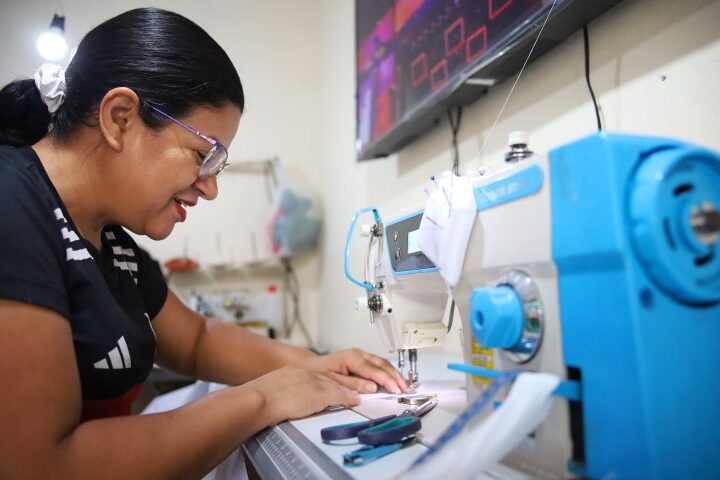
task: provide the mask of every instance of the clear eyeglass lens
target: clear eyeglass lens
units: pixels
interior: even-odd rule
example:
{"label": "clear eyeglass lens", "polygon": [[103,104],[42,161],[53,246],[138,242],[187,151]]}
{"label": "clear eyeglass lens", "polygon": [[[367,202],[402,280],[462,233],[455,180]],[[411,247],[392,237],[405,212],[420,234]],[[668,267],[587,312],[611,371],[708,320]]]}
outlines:
{"label": "clear eyeglass lens", "polygon": [[226,162],[228,156],[225,148],[219,145],[215,145],[209,152],[200,168],[199,173],[200,176],[205,177],[217,175],[225,168]]}

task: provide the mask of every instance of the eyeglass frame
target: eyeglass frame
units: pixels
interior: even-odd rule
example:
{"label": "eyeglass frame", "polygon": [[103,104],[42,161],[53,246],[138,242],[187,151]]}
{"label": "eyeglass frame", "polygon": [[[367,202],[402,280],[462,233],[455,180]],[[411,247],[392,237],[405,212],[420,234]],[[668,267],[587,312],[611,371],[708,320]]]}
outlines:
{"label": "eyeglass frame", "polygon": [[[202,133],[200,131],[176,118],[164,112],[158,108],[147,102],[143,101],[142,103],[147,106],[155,112],[163,116],[187,130],[202,138],[211,144],[212,146],[211,150],[207,153],[198,168],[198,175],[203,178],[214,176],[219,176],[225,168],[226,168],[230,165],[228,161],[228,151],[226,147],[217,140]],[[224,161],[217,173],[201,174],[203,167],[208,163],[210,159],[217,150],[224,151]]]}

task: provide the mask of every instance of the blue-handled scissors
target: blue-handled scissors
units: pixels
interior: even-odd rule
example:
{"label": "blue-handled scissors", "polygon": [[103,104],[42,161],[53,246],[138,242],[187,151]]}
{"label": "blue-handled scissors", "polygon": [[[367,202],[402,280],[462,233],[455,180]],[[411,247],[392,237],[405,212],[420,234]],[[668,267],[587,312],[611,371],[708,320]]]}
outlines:
{"label": "blue-handled scissors", "polygon": [[327,427],[321,430],[321,437],[324,443],[357,437],[360,444],[375,446],[398,442],[404,438],[414,434],[421,429],[421,422],[419,418],[406,412],[400,415],[391,415],[370,420]]}
{"label": "blue-handled scissors", "polygon": [[395,451],[401,448],[414,439],[414,435],[421,429],[421,421],[419,416],[432,409],[438,403],[435,398],[416,408],[406,410],[399,415],[391,415],[365,421],[326,427],[321,430],[321,438],[325,443],[357,437],[363,447],[343,455],[344,465],[355,466],[363,465]]}

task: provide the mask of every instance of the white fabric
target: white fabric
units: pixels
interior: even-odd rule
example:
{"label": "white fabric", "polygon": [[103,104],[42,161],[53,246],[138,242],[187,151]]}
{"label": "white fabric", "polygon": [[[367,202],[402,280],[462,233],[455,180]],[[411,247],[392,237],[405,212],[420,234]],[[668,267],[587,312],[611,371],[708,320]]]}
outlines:
{"label": "white fabric", "polygon": [[472,180],[468,177],[458,177],[448,171],[436,180],[436,187],[430,196],[426,204],[419,231],[419,246],[422,252],[437,266],[449,289],[455,286],[461,275],[469,238],[477,215],[475,199],[473,195]]}
{"label": "white fabric", "polygon": [[65,68],[57,64],[45,63],[39,67],[34,76],[35,83],[41,95],[42,100],[47,105],[48,110],[51,114],[56,112],[64,101],[66,89],[65,74]]}
{"label": "white fabric", "polygon": [[[227,388],[227,385],[202,381],[197,381],[192,384],[159,396],[152,400],[143,411],[142,414],[148,414],[161,413],[180,408],[204,397],[209,394],[222,389]],[[242,455],[238,449],[230,454],[218,465],[204,476],[202,480],[247,480],[248,476]]]}
{"label": "white fabric", "polygon": [[505,401],[488,417],[471,431],[463,431],[447,443],[440,451],[416,468],[409,471],[402,478],[417,480],[447,478],[447,472],[453,472],[452,478],[459,480],[476,478],[479,472],[489,469],[516,448],[531,433],[536,430],[549,413],[553,399],[552,394],[560,382],[560,377],[547,373],[522,373],[516,379]]}

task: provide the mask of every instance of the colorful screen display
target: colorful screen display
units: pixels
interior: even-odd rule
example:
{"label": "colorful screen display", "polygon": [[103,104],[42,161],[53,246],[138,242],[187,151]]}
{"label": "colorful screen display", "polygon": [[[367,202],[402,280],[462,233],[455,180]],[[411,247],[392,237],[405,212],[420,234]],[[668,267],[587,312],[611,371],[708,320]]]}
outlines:
{"label": "colorful screen display", "polygon": [[360,158],[368,158],[364,153],[401,123],[412,120],[413,114],[429,102],[448,94],[467,78],[490,56],[496,55],[543,13],[547,13],[551,0],[356,0],[357,147]]}

